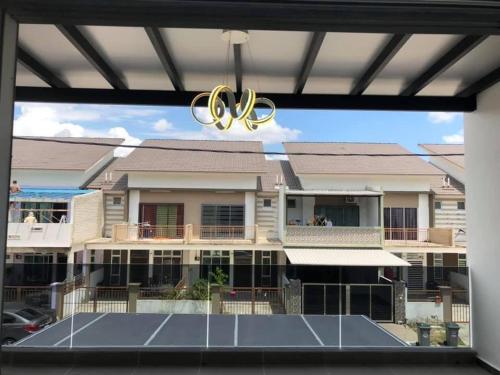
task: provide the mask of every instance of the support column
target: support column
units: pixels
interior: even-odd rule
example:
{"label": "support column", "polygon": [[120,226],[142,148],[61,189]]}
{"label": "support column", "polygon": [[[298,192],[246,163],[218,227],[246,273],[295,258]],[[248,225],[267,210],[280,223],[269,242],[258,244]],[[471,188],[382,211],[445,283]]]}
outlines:
{"label": "support column", "polygon": [[14,110],[14,99],[16,68],[16,59],[18,24],[8,15],[4,9],[0,9],[0,115],[0,221],[0,326],[2,321],[4,277],[7,242],[8,216],[10,176],[12,141],[13,122]]}
{"label": "support column", "polygon": [[498,339],[500,335],[500,326],[498,322],[498,311],[500,311],[500,302],[498,286],[500,282],[500,275],[499,271],[500,257],[499,225],[500,221],[500,168],[498,167],[500,159],[500,84],[497,84],[478,96],[477,111],[469,114],[464,114],[465,136],[465,164],[467,228],[467,259],[470,270],[471,280],[471,315],[472,331],[471,342],[479,357],[492,366],[500,370],[500,352],[498,348]]}
{"label": "support column", "polygon": [[245,194],[245,239],[252,239],[256,236],[255,229],[255,222],[256,200],[256,195],[254,191],[248,192],[248,190]]}
{"label": "support column", "polygon": [[128,220],[129,224],[138,224],[139,218],[140,191],[138,190],[130,190],[129,192],[128,213]]}
{"label": "support column", "polygon": [[418,227],[424,229],[429,228],[429,195],[426,193],[421,193],[419,194],[418,195],[418,204],[417,219]]}

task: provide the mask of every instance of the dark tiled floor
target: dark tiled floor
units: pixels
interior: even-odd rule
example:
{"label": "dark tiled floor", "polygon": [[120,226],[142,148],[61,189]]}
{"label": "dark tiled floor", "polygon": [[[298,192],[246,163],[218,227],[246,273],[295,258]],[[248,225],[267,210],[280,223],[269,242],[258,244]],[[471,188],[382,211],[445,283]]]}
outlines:
{"label": "dark tiled floor", "polygon": [[162,374],[183,375],[228,375],[232,374],[245,375],[293,375],[297,374],[324,375],[447,375],[489,375],[487,371],[477,366],[404,366],[400,365],[368,366],[349,366],[344,365],[327,367],[315,366],[296,366],[292,367],[284,366],[242,367],[222,367],[218,366],[198,367],[167,367],[163,366],[153,367],[58,367],[51,366],[47,367],[2,367],[2,375],[158,375]]}

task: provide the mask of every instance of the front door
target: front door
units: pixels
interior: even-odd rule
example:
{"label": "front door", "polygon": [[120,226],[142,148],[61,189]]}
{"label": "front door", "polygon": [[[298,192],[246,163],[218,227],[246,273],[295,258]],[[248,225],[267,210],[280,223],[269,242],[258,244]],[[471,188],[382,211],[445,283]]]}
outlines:
{"label": "front door", "polygon": [[252,273],[253,275],[252,268],[253,270],[252,261],[252,251],[234,251],[234,262],[233,285],[235,287],[253,287]]}

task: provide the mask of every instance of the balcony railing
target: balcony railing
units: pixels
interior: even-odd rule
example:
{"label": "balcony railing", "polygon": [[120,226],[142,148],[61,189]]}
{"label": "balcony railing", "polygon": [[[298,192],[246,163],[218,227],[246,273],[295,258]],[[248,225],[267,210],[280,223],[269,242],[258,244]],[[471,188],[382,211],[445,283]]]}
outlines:
{"label": "balcony railing", "polygon": [[255,242],[257,230],[257,226],[217,226],[203,225],[167,226],[158,225],[154,226],[142,224],[137,225],[121,224],[117,224],[113,226],[113,241],[135,241],[158,240],[168,240],[185,243],[214,242],[243,241],[243,240]]}
{"label": "balcony railing", "polygon": [[454,232],[452,228],[385,228],[385,245],[390,246],[454,246]]}
{"label": "balcony railing", "polygon": [[318,244],[334,246],[351,247],[382,247],[382,233],[380,227],[336,227],[314,226],[293,226],[287,226],[286,235],[286,244]]}

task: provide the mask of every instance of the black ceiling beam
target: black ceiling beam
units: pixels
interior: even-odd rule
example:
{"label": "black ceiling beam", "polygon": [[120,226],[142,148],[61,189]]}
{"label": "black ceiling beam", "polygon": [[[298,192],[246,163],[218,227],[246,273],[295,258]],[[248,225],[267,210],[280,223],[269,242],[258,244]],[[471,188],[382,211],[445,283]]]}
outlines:
{"label": "black ceiling beam", "polygon": [[402,96],[414,96],[428,85],[441,74],[472,50],[487,38],[487,35],[481,36],[470,35],[464,37],[432,65],[405,88],[401,93]]}
{"label": "black ceiling beam", "polygon": [[233,46],[234,60],[234,69],[236,84],[236,89],[237,93],[241,93],[242,91],[242,80],[243,72],[242,63],[241,44],[234,44]]}
{"label": "black ceiling beam", "polygon": [[185,89],[183,83],[177,70],[172,57],[159,30],[154,27],[146,27],[145,30],[161,63],[171,82],[176,91],[184,91]]}
{"label": "black ceiling beam", "polygon": [[500,66],[489,73],[479,79],[458,93],[455,97],[468,97],[473,96],[489,88],[499,82],[500,82]]}
{"label": "black ceiling beam", "polygon": [[411,34],[397,34],[392,36],[388,42],[380,52],[350,92],[351,95],[361,95],[382,70],[392,59],[411,36]]}
{"label": "black ceiling beam", "polygon": [[[278,109],[334,109],[379,110],[424,111],[437,111],[468,112],[476,110],[476,100],[475,96],[465,98],[453,97],[419,96],[412,97],[365,95],[358,96],[344,95],[304,94],[281,94],[263,93],[262,96],[271,99]],[[26,101],[68,103],[101,104],[157,105],[172,106],[189,106],[192,100],[199,92],[189,92],[146,90],[81,89],[59,89],[32,87],[16,87],[16,101]]]}
{"label": "black ceiling beam", "polygon": [[59,30],[79,51],[94,67],[113,88],[122,90],[126,90],[127,87],[112,67],[108,64],[76,26],[57,24],[56,26]]}
{"label": "black ceiling beam", "polygon": [[99,0],[45,0],[3,0],[2,5],[15,19],[23,23],[125,26],[143,26],[194,28],[268,30],[320,31],[333,32],[366,32],[400,34],[443,34],[476,35],[500,34],[500,2],[495,0],[405,0],[297,0],[293,1],[285,0],[199,0],[195,1],[177,0]]}
{"label": "black ceiling beam", "polygon": [[50,86],[54,88],[69,88],[69,85],[61,79],[48,68],[24,49],[20,46],[18,46],[17,57],[19,62],[26,68]]}
{"label": "black ceiling beam", "polygon": [[326,32],[314,32],[311,40],[308,47],[302,67],[297,80],[294,92],[297,94],[301,94],[304,88],[310,73],[318,54],[322,44],[326,35]]}

